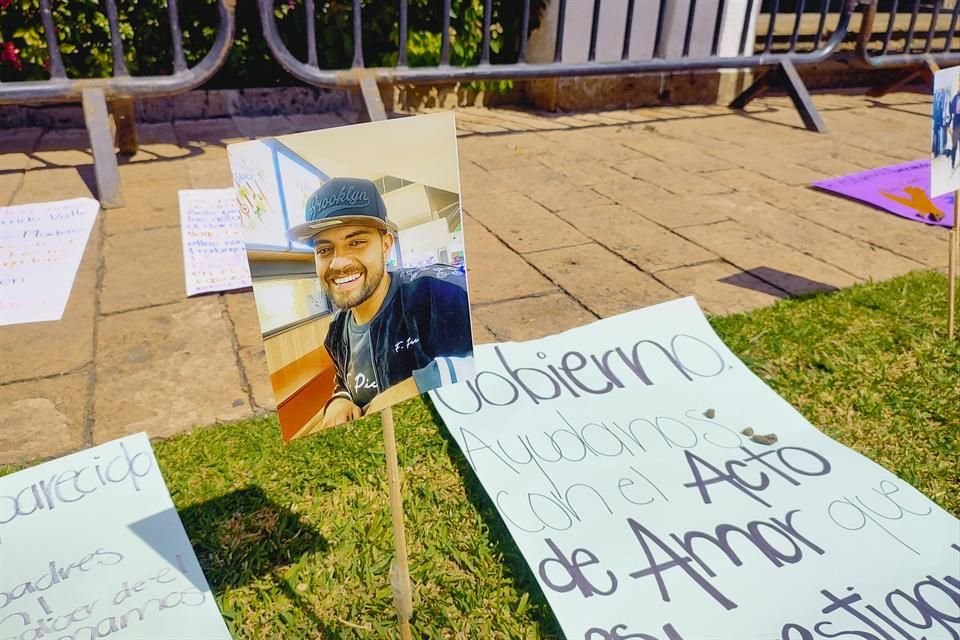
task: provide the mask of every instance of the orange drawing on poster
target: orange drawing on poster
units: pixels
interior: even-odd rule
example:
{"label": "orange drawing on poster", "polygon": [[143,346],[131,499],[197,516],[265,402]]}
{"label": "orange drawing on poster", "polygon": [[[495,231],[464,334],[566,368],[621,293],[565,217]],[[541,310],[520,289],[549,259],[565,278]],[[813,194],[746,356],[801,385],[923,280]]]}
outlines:
{"label": "orange drawing on poster", "polygon": [[927,216],[936,221],[943,219],[944,215],[943,211],[936,206],[924,189],[916,186],[908,186],[903,188],[903,191],[911,197],[908,198],[881,191],[880,194],[887,198],[904,205],[918,212],[918,215]]}

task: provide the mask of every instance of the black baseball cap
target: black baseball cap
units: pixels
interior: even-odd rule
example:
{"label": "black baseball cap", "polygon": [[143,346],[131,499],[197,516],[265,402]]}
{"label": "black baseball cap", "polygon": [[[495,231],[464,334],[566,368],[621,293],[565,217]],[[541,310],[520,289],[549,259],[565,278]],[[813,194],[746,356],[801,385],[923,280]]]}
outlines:
{"label": "black baseball cap", "polygon": [[313,237],[324,230],[340,226],[353,225],[370,226],[395,233],[399,229],[387,217],[386,206],[374,183],[366,179],[352,178],[333,178],[324,184],[308,198],[305,207],[305,223],[290,228],[285,234],[290,241],[312,244]]}

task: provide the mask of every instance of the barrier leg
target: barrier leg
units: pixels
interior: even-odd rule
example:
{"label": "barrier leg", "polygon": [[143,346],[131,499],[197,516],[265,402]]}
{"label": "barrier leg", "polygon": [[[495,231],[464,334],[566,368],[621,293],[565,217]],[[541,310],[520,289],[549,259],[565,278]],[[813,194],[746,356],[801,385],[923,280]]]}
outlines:
{"label": "barrier leg", "polygon": [[801,78],[796,68],[790,60],[785,60],[780,63],[779,73],[784,86],[807,129],[821,133],[826,133],[826,127],[813,104],[812,99]]}
{"label": "barrier leg", "polygon": [[782,60],[776,68],[769,71],[759,78],[730,104],[731,108],[744,109],[749,102],[766,94],[773,85],[779,85],[786,90],[799,114],[806,128],[819,133],[825,133],[827,129],[813,103],[811,97],[793,63],[789,60]]}
{"label": "barrier leg", "polygon": [[906,72],[899,78],[887,84],[867,90],[866,96],[877,98],[900,90],[916,79],[920,78],[928,87],[932,86],[934,74],[939,70],[938,65],[930,59],[925,61],[922,66],[906,70]]}
{"label": "barrier leg", "polygon": [[110,107],[116,126],[116,141],[120,154],[135,155],[138,149],[138,143],[135,116],[135,101],[131,98],[120,98],[111,100]]}
{"label": "barrier leg", "polygon": [[774,78],[775,71],[769,69],[759,77],[746,89],[731,102],[729,106],[734,109],[743,110],[752,101],[765,95],[769,90]]}
{"label": "barrier leg", "polygon": [[386,110],[375,78],[372,74],[364,74],[360,80],[360,91],[363,104],[363,108],[360,115],[360,120],[364,122],[383,120],[387,120]]}
{"label": "barrier leg", "polygon": [[99,88],[87,88],[82,91],[82,104],[86,126],[90,139],[93,156],[98,199],[104,209],[117,208],[124,206],[121,190],[117,159],[114,150],[114,143],[110,128],[109,117],[104,91]]}

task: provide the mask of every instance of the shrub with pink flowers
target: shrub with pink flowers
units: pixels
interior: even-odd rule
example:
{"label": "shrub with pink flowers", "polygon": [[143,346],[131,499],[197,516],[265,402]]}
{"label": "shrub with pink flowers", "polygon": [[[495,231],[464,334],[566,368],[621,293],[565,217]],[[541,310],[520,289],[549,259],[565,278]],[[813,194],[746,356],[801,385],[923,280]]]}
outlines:
{"label": "shrub with pink flowers", "polygon": [[15,71],[22,71],[22,63],[20,57],[20,50],[16,48],[15,44],[11,41],[0,42],[0,62],[9,64]]}

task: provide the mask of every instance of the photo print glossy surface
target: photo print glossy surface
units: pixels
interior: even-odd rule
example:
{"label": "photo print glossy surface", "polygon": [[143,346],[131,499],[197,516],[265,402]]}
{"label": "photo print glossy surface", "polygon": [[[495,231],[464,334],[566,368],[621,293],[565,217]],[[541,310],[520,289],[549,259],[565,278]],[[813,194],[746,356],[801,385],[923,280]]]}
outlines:
{"label": "photo print glossy surface", "polygon": [[288,440],[354,420],[425,392],[473,376],[474,370],[454,114],[436,114],[315,131],[230,145],[229,154],[264,347],[284,439]]}

